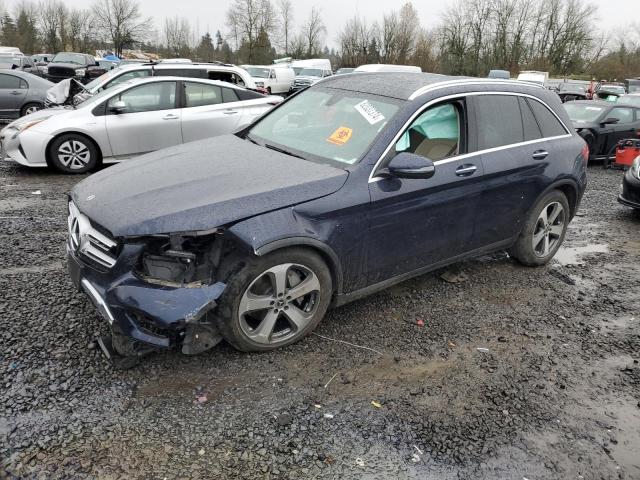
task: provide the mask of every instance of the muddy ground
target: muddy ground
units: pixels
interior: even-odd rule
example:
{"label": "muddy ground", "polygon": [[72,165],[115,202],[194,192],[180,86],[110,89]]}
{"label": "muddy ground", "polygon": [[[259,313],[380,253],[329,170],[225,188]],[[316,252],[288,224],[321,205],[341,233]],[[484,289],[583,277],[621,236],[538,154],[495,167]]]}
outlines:
{"label": "muddy ground", "polygon": [[[22,478],[255,478],[532,479],[640,479],[640,245],[640,219],[616,202],[621,173],[590,167],[589,189],[556,262],[542,269],[523,268],[503,253],[457,265],[466,281],[446,283],[437,271],[331,312],[314,335],[291,347],[268,354],[241,354],[224,344],[196,358],[169,352],[152,356],[131,371],[114,371],[91,341],[107,329],[86,298],[72,289],[63,265],[66,230],[65,193],[79,178],[3,165],[0,170],[0,451],[4,475]],[[329,339],[338,339],[370,349],[359,348]]]}

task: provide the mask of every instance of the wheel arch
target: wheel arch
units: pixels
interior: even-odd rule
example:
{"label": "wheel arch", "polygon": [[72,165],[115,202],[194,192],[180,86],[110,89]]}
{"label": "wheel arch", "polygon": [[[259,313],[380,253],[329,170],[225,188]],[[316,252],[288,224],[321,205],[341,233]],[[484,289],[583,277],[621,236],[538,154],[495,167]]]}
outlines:
{"label": "wheel arch", "polygon": [[538,195],[532,203],[530,209],[534,208],[540,199],[553,190],[557,190],[563,193],[567,198],[570,209],[570,217],[573,218],[577,209],[579,197],[579,190],[577,182],[571,179],[562,179],[553,183]]}
{"label": "wheel arch", "polygon": [[102,163],[103,157],[102,149],[96,140],[86,133],[74,130],[69,131],[64,131],[56,133],[48,142],[45,148],[45,158],[48,166],[51,167],[53,166],[51,162],[51,154],[50,149],[53,142],[57,140],[60,136],[74,134],[83,137],[93,144],[98,154],[98,157],[96,166],[98,166]]}
{"label": "wheel arch", "polygon": [[258,256],[262,256],[275,251],[293,247],[301,247],[313,251],[321,256],[329,268],[334,283],[333,288],[335,293],[342,293],[343,285],[343,276],[342,267],[338,256],[330,246],[319,240],[308,237],[290,237],[267,243],[253,251]]}

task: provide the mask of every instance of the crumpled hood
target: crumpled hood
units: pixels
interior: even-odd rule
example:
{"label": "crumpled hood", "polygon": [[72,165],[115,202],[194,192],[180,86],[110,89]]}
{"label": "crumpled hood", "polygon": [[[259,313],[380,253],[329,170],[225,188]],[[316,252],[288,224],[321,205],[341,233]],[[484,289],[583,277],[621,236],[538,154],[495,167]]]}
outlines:
{"label": "crumpled hood", "polygon": [[339,168],[318,164],[276,152],[231,135],[225,135],[164,149],[101,171],[80,182],[70,193],[79,210],[117,237],[207,230],[276,209],[283,208],[331,194],[339,189],[347,179],[348,172]]}

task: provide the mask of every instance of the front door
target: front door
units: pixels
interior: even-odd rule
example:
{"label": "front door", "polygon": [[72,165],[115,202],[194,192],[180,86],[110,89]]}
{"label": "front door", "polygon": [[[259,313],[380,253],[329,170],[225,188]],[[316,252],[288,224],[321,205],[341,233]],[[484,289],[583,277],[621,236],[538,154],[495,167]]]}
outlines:
{"label": "front door", "polygon": [[635,108],[619,106],[611,109],[609,113],[606,115],[607,119],[612,118],[617,119],[618,123],[607,125],[611,130],[609,137],[607,153],[617,144],[619,140],[634,138],[637,138],[637,133],[640,128],[640,119],[637,119],[634,113]]}
{"label": "front door", "polygon": [[451,259],[467,251],[474,228],[475,205],[481,194],[474,179],[483,173],[481,164],[458,158],[467,149],[466,116],[466,104],[464,100],[457,100],[431,106],[419,115],[401,135],[379,168],[384,166],[399,152],[415,153],[433,161],[435,165],[435,175],[428,179],[378,178],[375,171],[369,184],[371,200],[369,235],[362,240],[368,243],[369,284],[373,284],[388,278]]}
{"label": "front door", "polygon": [[[182,143],[181,120],[181,110],[176,108],[176,95],[177,81],[164,81],[145,84],[130,88],[112,97],[107,103],[106,128],[111,148],[114,156],[123,158],[157,150]],[[123,101],[126,109],[120,113],[110,111],[116,101]]]}

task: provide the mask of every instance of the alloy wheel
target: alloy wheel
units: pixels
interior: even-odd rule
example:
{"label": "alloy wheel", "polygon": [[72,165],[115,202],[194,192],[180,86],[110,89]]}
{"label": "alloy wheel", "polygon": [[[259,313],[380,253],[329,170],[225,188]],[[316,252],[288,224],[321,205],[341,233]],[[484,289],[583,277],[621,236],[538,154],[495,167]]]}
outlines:
{"label": "alloy wheel", "polygon": [[25,111],[25,113],[26,115],[34,113],[40,110],[41,109],[40,107],[36,105],[31,105],[33,106],[29,106]]}
{"label": "alloy wheel", "polygon": [[314,317],[318,309],[321,292],[320,282],[316,274],[309,268],[299,264],[287,263],[274,266],[265,271],[252,281],[241,298],[238,309],[238,315],[242,331],[248,338],[257,343],[269,345],[286,341],[304,331]]}
{"label": "alloy wheel", "polygon": [[68,140],[61,144],[58,150],[57,155],[58,159],[63,166],[73,170],[85,168],[91,159],[91,153],[87,145],[80,141],[76,140]]}
{"label": "alloy wheel", "polygon": [[562,237],[565,227],[565,211],[563,206],[558,202],[552,202],[543,208],[536,223],[533,234],[532,244],[535,255],[542,258],[548,256],[558,245]]}

